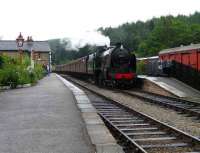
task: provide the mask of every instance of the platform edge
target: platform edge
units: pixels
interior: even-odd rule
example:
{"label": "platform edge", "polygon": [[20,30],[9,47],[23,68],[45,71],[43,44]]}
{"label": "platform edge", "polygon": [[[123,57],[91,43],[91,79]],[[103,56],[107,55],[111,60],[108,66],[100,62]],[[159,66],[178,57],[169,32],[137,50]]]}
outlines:
{"label": "platform edge", "polygon": [[93,107],[89,99],[83,90],[80,89],[76,86],[62,77],[60,75],[56,74],[57,78],[61,80],[64,84],[66,86],[70,89],[73,94],[75,98],[77,103],[77,107],[79,108],[83,120],[86,125],[87,132],[93,145],[95,146],[96,153],[124,153],[122,147],[117,144],[116,141],[110,132],[107,128],[102,120],[97,113],[96,109]]}

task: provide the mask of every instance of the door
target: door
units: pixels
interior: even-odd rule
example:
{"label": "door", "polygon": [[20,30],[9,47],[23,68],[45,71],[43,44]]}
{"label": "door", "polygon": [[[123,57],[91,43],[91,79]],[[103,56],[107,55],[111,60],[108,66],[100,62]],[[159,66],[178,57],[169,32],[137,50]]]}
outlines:
{"label": "door", "polygon": [[200,71],[200,52],[197,52],[198,57],[197,55],[198,59],[197,61],[198,65],[198,71]]}

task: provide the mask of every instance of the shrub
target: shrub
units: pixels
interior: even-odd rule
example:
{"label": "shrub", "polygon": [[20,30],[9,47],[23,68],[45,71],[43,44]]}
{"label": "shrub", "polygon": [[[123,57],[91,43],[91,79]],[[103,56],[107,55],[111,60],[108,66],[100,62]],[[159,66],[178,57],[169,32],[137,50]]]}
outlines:
{"label": "shrub", "polygon": [[22,66],[18,66],[18,70],[19,80],[19,84],[25,84],[30,83],[30,80],[29,73],[26,69],[26,67]]}
{"label": "shrub", "polygon": [[32,83],[32,84],[37,82],[38,78],[37,80],[37,76],[35,72],[36,71],[29,71],[30,83]]}
{"label": "shrub", "polygon": [[10,86],[12,88],[14,88],[18,85],[19,81],[18,82],[19,78],[19,77],[16,67],[12,66],[14,65],[9,65],[11,66],[6,67],[6,70],[5,68],[1,70],[0,71],[0,77],[1,75],[0,79],[1,85]]}
{"label": "shrub", "polygon": [[38,79],[44,78],[42,77],[45,75],[45,71],[41,64],[36,64],[34,70],[35,74],[37,78]]}
{"label": "shrub", "polygon": [[4,60],[3,61],[3,56],[0,56],[0,70],[3,66]]}
{"label": "shrub", "polygon": [[27,56],[24,57],[22,63],[16,58],[12,58],[7,56],[2,56],[1,54],[0,59],[0,85],[6,86],[10,86],[12,88],[16,88],[16,86],[20,84],[21,85],[25,84],[30,83],[32,84],[37,82],[37,80],[42,78],[44,75],[43,69],[41,65],[37,64],[33,70],[30,66],[30,58]]}

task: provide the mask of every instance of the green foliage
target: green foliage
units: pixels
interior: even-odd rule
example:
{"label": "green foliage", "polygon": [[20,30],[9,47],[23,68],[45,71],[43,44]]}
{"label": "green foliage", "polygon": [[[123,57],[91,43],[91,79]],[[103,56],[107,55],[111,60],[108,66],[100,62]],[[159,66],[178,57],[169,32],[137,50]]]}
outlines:
{"label": "green foliage", "polygon": [[141,57],[146,56],[150,56],[157,55],[159,51],[163,49],[168,48],[176,47],[182,45],[188,45],[191,43],[200,43],[200,13],[197,12],[192,15],[188,16],[179,15],[178,17],[169,16],[157,18],[154,18],[145,22],[139,21],[135,23],[126,23],[115,28],[110,27],[106,28],[99,28],[99,31],[104,35],[110,38],[111,42],[117,42],[121,41],[126,47],[132,50],[135,50],[136,54]]}
{"label": "green foliage", "polygon": [[140,43],[138,50],[141,51],[141,55],[145,56],[146,54],[147,56],[156,55],[158,52],[159,51],[163,49],[168,48],[176,47],[182,45],[188,45],[191,43],[196,43],[200,42],[200,38],[198,34],[199,34],[200,26],[195,24],[187,24],[184,22],[180,20],[176,19],[172,17],[162,17],[155,27],[149,35],[147,39]]}
{"label": "green foliage", "polygon": [[144,74],[145,74],[145,65],[144,61],[141,61],[137,62],[137,74],[141,75]]}
{"label": "green foliage", "polygon": [[55,64],[62,64],[73,59],[77,52],[76,50],[72,49],[70,40],[64,39],[65,40],[61,39],[51,39],[53,40],[49,40],[49,44],[52,51],[52,63]]}
{"label": "green foliage", "polygon": [[12,65],[9,66],[5,69],[1,69],[0,72],[0,84],[3,85],[7,86],[11,86],[11,88],[15,88],[19,82],[18,79],[19,81],[19,75],[18,75],[16,67],[15,67]]}
{"label": "green foliage", "polygon": [[66,63],[70,61],[81,57],[86,56],[94,51],[96,46],[94,46],[87,44],[86,45],[82,47],[78,47],[78,50],[72,49],[71,43],[70,40],[64,39],[65,40],[59,39],[51,39],[53,40],[49,40],[49,44],[51,48],[52,52],[53,50],[52,57],[52,63],[57,65]]}
{"label": "green foliage", "polygon": [[21,66],[22,65],[26,67],[28,67],[31,63],[31,61],[29,57],[28,56],[24,56],[22,62]]}
{"label": "green foliage", "polygon": [[25,84],[30,83],[30,76],[28,75],[30,75],[25,66],[21,65],[22,66],[17,66],[18,80],[18,84]]}
{"label": "green foliage", "polygon": [[3,66],[4,61],[2,56],[0,56],[0,68],[4,67]]}
{"label": "green foliage", "polygon": [[37,80],[42,79],[45,73],[45,71],[42,66],[43,65],[37,64],[36,63],[34,70],[34,72],[36,76]]}
{"label": "green foliage", "polygon": [[6,56],[0,56],[1,65],[0,70],[0,85],[3,86],[9,86],[12,88],[16,88],[17,85],[21,85],[29,83],[36,83],[38,79],[40,79],[43,77],[44,73],[44,71],[41,65],[36,65],[33,71],[29,66],[30,64],[30,59],[28,56],[24,57],[22,63],[20,63],[19,59]]}

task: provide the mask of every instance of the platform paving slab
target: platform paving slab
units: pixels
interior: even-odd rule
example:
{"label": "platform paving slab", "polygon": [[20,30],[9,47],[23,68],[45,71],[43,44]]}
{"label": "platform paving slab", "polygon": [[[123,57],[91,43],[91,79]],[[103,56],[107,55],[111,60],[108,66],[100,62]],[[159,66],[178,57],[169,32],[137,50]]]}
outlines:
{"label": "platform paving slab", "polygon": [[[0,152],[3,153],[95,153],[95,148],[91,141],[87,131],[86,125],[82,118],[81,113],[78,107],[77,107],[75,99],[70,90],[57,78],[55,74],[51,74],[50,76],[43,79],[36,85],[32,87],[12,90],[8,90],[4,92],[0,92]],[[76,93],[81,94],[81,91]]]}
{"label": "platform paving slab", "polygon": [[90,113],[92,112],[87,113],[89,112],[84,112],[83,114],[82,112],[82,117],[83,117],[85,122],[86,122],[87,125],[92,124],[105,124],[103,122],[96,113],[97,112]]}
{"label": "platform paving slab", "polygon": [[92,108],[83,108],[79,110],[83,113],[86,112],[92,112],[96,113],[96,109]]}
{"label": "platform paving slab", "polygon": [[105,144],[103,145],[97,145],[96,148],[97,152],[108,153],[121,153],[121,150],[119,149],[117,144]]}
{"label": "platform paving slab", "polygon": [[[74,85],[60,76],[58,74],[57,76],[65,85],[71,89],[76,99],[77,105],[80,110],[82,114],[83,119],[86,124],[87,131],[90,137],[90,139],[92,143],[95,147],[97,153],[123,153],[125,152],[121,149],[123,148],[117,144],[116,141],[107,128],[104,124],[104,123],[101,119],[97,113],[96,109],[94,108],[86,94],[85,95],[85,96],[81,94],[80,96],[76,94],[78,93],[79,94],[76,90],[78,88],[73,87]],[[79,91],[82,89],[78,89]],[[83,102],[87,101],[86,102],[86,103]]]}

